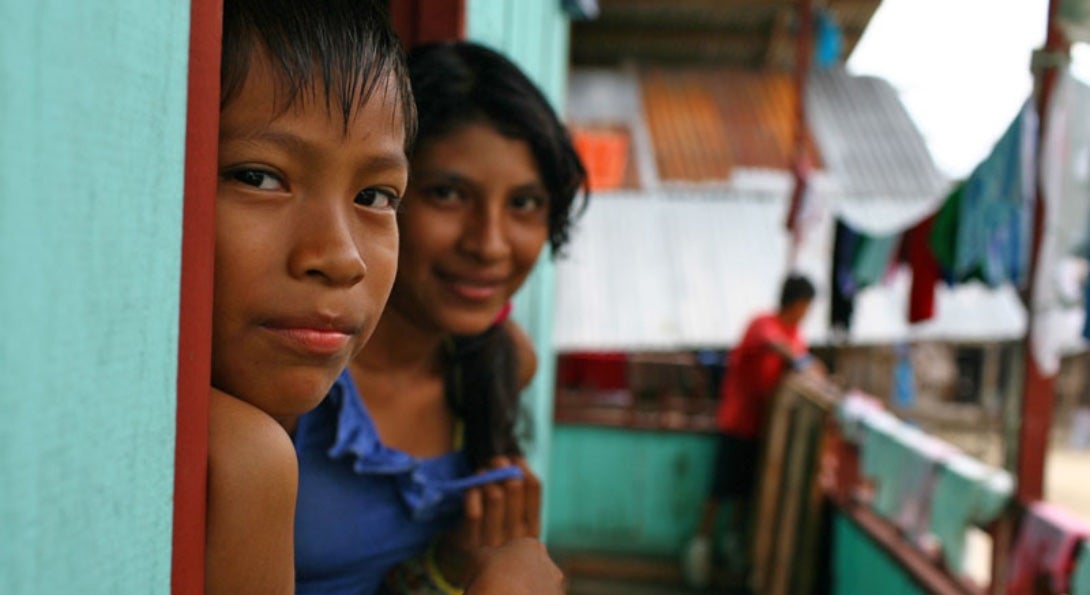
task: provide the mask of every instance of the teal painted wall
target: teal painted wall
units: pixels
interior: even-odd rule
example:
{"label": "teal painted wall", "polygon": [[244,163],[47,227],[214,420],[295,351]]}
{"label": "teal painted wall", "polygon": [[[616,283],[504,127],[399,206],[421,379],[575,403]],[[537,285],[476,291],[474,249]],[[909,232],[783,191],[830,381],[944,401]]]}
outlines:
{"label": "teal painted wall", "polygon": [[715,436],[710,434],[634,430],[560,424],[554,430],[549,491],[551,503],[548,525],[551,547],[570,550],[676,556],[695,529],[709,484],[715,446]]}
{"label": "teal painted wall", "polygon": [[0,461],[0,593],[7,595],[169,593],[179,279],[189,3],[163,0],[99,0],[95,2],[0,0],[0,221]]}
{"label": "teal painted wall", "polygon": [[[556,109],[562,110],[568,70],[569,20],[560,8],[560,0],[468,0],[466,11],[467,37],[501,51],[517,63],[542,90]],[[535,270],[515,299],[514,318],[527,329],[534,340],[539,358],[539,370],[523,398],[530,412],[529,441],[526,445],[527,457],[535,471],[546,480],[548,475],[552,426],[556,355],[552,340],[555,282],[554,267],[547,252],[542,255]],[[547,488],[545,506],[546,516],[552,496]]]}
{"label": "teal painted wall", "polygon": [[878,593],[885,595],[923,595],[924,591],[912,580],[904,570],[881,549],[852,521],[838,512],[833,518],[833,593],[837,595],[867,595]]}

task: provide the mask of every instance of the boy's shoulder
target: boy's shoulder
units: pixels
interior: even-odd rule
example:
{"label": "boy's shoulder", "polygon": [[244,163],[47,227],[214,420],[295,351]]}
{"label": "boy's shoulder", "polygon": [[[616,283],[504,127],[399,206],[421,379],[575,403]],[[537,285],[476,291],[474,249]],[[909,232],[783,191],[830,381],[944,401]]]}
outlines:
{"label": "boy's shoulder", "polygon": [[298,475],[295,451],[288,435],[274,419],[250,404],[213,389],[210,396],[206,563],[206,593],[213,595],[285,595],[291,593],[294,582],[292,532]]}
{"label": "boy's shoulder", "polygon": [[218,390],[212,388],[209,406],[209,460],[212,473],[223,473],[240,481],[248,479],[260,482],[290,480],[293,484],[297,468],[295,451],[290,438],[282,427],[270,416],[253,405]]}

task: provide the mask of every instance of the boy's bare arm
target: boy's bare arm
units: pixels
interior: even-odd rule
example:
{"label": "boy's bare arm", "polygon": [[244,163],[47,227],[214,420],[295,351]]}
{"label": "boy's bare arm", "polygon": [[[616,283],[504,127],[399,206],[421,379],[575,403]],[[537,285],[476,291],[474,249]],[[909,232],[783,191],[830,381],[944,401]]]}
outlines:
{"label": "boy's bare arm", "polygon": [[206,587],[206,595],[290,595],[294,590],[293,529],[298,473],[295,451],[287,434],[271,417],[249,404],[213,388],[210,405]]}

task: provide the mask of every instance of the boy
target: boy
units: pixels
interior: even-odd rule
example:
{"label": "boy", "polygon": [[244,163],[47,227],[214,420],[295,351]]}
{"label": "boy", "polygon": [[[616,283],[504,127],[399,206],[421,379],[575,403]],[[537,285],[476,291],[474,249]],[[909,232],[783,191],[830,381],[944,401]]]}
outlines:
{"label": "boy", "polygon": [[297,472],[294,450],[287,433],[299,415],[315,406],[374,328],[390,291],[396,270],[398,237],[395,210],[407,183],[406,148],[414,133],[415,113],[399,44],[380,9],[366,1],[295,2],[287,0],[231,0],[225,1],[217,203],[206,577],[207,593],[292,593],[294,583],[292,541]]}
{"label": "boy", "polygon": [[750,321],[739,344],[730,352],[726,376],[721,388],[717,423],[719,436],[711,489],[705,503],[697,535],[688,544],[682,559],[686,580],[691,586],[706,587],[710,579],[710,540],[721,503],[726,500],[730,505],[730,521],[725,543],[729,566],[736,573],[744,570],[748,563],[743,543],[746,539],[750,505],[756,487],[761,433],[772,397],[785,373],[790,370],[804,370],[823,375],[822,365],[811,357],[800,327],[817,292],[808,278],[792,274],[783,281],[778,309],[774,312],[759,315]]}

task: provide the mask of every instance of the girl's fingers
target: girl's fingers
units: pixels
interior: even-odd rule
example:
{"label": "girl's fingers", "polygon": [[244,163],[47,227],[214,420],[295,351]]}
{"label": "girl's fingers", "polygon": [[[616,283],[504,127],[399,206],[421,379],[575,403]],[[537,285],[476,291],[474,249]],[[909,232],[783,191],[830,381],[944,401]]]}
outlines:
{"label": "girl's fingers", "polygon": [[522,470],[524,477],[523,481],[524,503],[525,510],[524,517],[526,526],[527,536],[540,538],[540,516],[542,488],[540,480],[532,471],[524,458],[518,458],[517,463]]}
{"label": "girl's fingers", "polygon": [[465,497],[465,517],[463,521],[463,527],[464,537],[468,543],[464,544],[468,547],[473,548],[480,547],[482,536],[482,527],[484,512],[484,506],[482,490],[478,487],[467,490]]}
{"label": "girl's fingers", "polygon": [[488,547],[495,547],[500,545],[504,542],[505,520],[505,498],[504,489],[495,482],[482,486],[484,497],[484,511],[481,532],[481,545]]}
{"label": "girl's fingers", "polygon": [[[511,538],[509,532],[511,505],[511,500],[520,498],[510,491],[509,479],[501,483],[489,484],[486,489],[486,495],[491,495],[488,505],[494,509],[486,512],[486,517],[490,519],[485,528],[485,534],[486,544],[493,547],[501,545]],[[490,461],[490,468],[497,469],[509,466],[513,463],[506,456],[495,456]]]}
{"label": "girl's fingers", "polygon": [[512,478],[504,482],[506,512],[505,517],[505,540],[526,536],[527,531],[525,501],[523,485],[523,480],[519,478]]}

